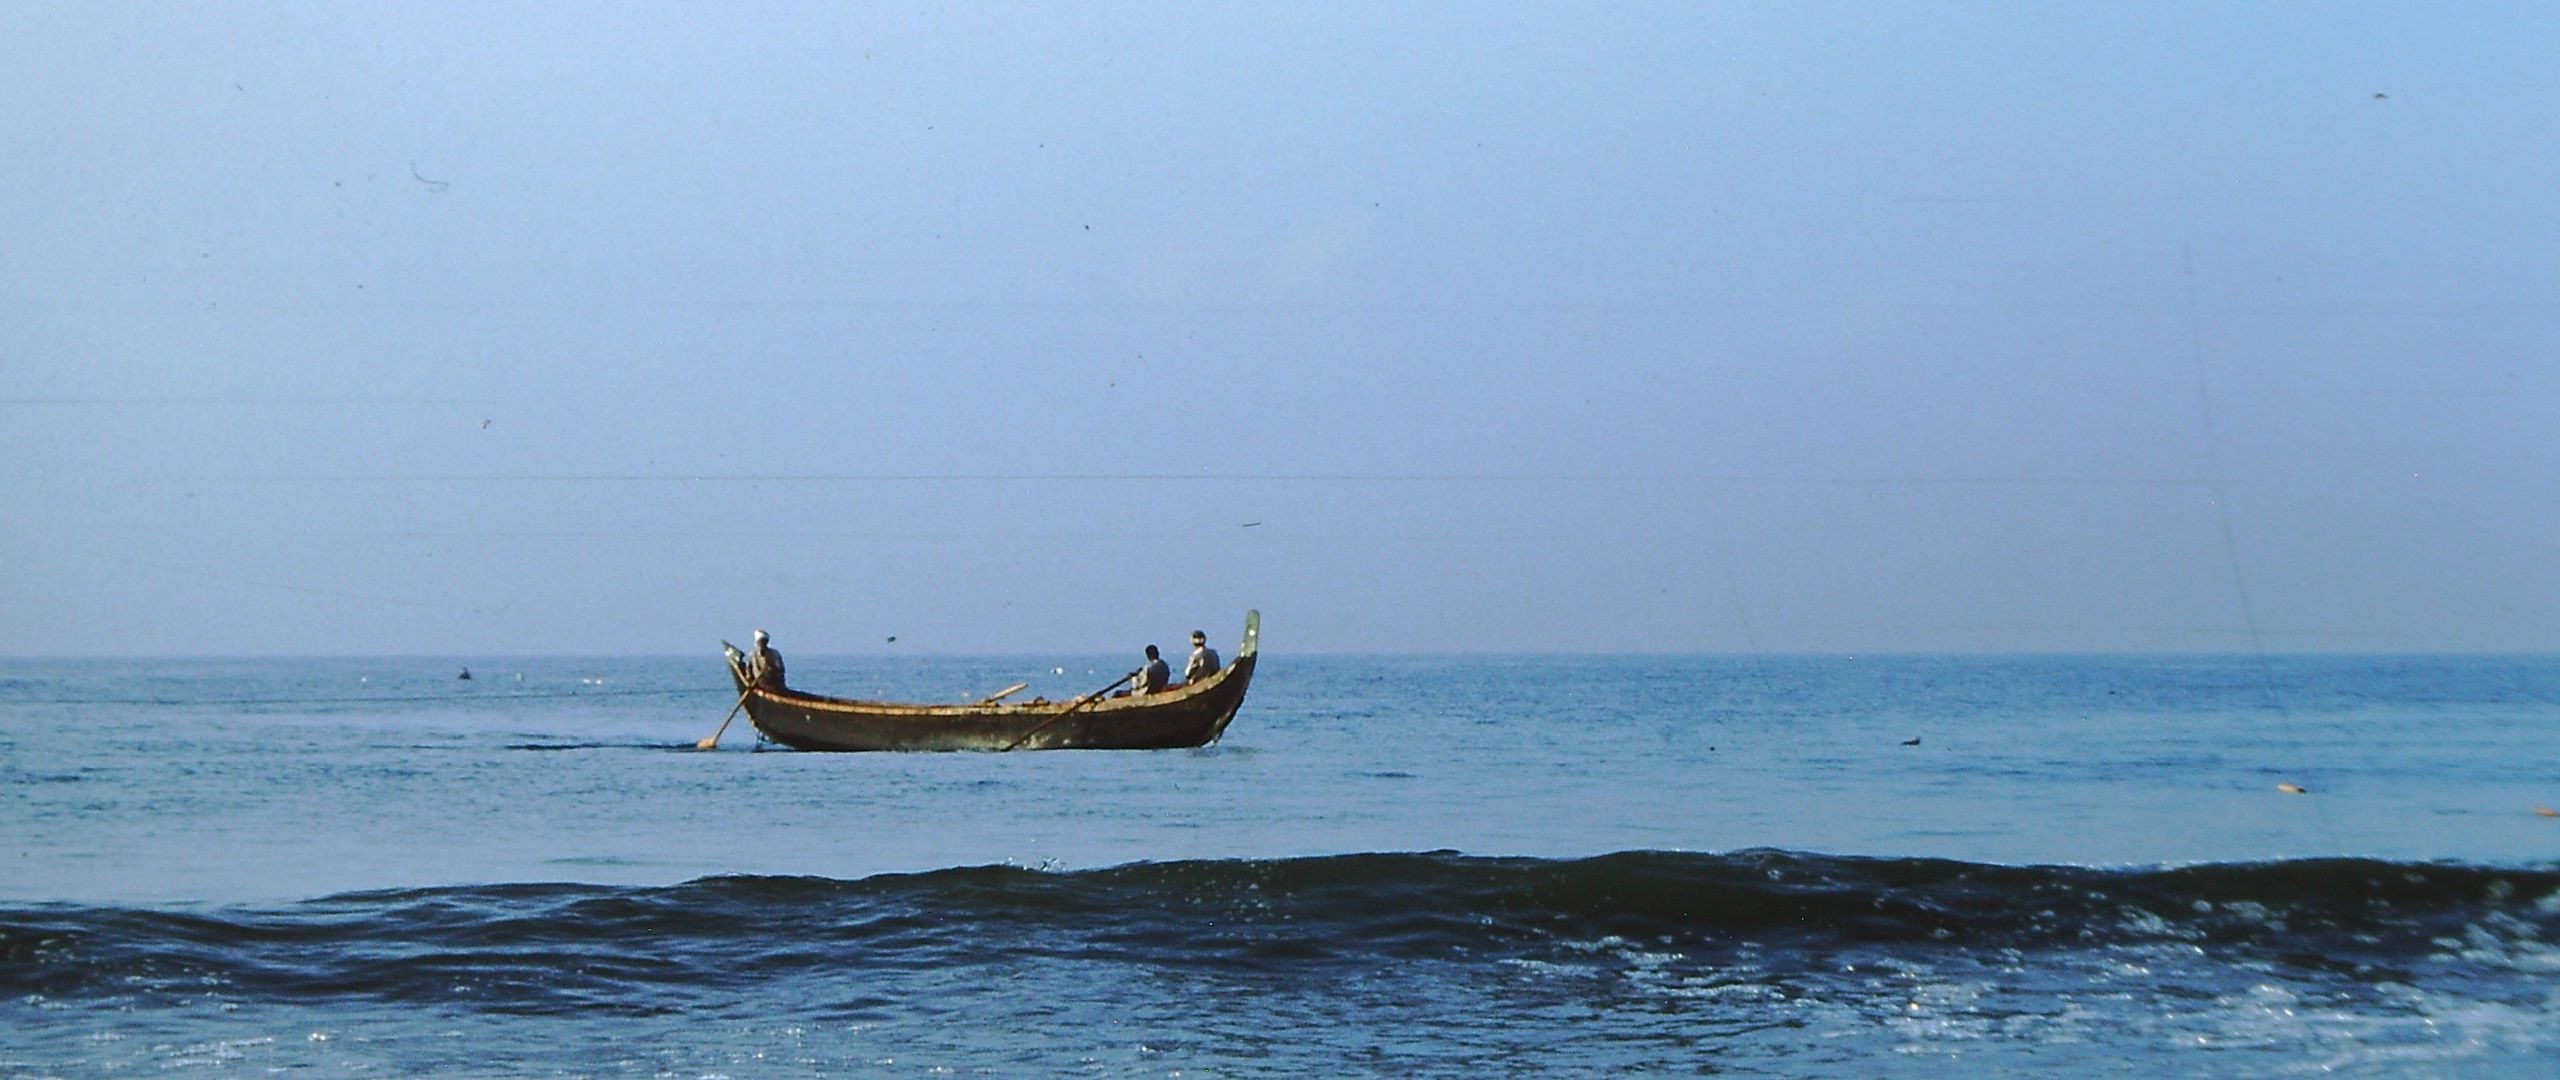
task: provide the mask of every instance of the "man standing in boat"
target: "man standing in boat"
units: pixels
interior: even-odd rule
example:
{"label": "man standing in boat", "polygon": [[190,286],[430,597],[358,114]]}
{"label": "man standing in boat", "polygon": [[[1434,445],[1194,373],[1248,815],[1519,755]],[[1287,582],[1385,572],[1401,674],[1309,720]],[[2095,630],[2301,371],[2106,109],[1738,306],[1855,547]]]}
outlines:
{"label": "man standing in boat", "polygon": [[1143,695],[1161,692],[1167,688],[1170,678],[1169,667],[1161,657],[1157,645],[1150,644],[1145,647],[1146,663],[1136,676],[1136,682],[1133,689],[1136,694]]}
{"label": "man standing in boat", "polygon": [[1192,649],[1184,676],[1184,683],[1188,685],[1214,675],[1221,668],[1221,661],[1217,652],[1209,646],[1204,631],[1194,629],[1191,635]]}
{"label": "man standing in boat", "polygon": [[784,688],[784,663],[778,652],[770,646],[768,633],[759,629],[753,634],[754,650],[750,659],[750,678],[755,685],[766,689],[779,690]]}

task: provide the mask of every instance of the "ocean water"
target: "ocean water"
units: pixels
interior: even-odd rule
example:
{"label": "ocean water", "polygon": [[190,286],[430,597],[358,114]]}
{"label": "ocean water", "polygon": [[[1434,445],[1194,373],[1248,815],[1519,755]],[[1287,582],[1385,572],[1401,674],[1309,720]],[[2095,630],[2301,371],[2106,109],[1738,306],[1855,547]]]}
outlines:
{"label": "ocean water", "polygon": [[[1302,658],[1271,652],[1227,738],[1199,751],[837,756],[762,748],[741,719],[714,753],[693,750],[733,701],[719,659],[5,662],[0,686],[0,1075],[1212,1076],[1609,1074],[2560,1075],[2560,816],[2560,660],[2539,657],[1735,658]],[[1109,682],[1119,658],[831,659],[793,655],[794,684],[830,693],[957,701],[1024,680],[1056,699]]]}

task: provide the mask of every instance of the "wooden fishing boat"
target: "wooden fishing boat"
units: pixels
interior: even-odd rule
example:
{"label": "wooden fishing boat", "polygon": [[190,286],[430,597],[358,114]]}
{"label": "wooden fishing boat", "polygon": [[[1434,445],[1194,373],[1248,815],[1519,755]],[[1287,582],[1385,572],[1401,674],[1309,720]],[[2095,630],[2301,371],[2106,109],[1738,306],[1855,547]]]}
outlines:
{"label": "wooden fishing boat", "polygon": [[1075,749],[1165,749],[1203,746],[1217,739],[1238,711],[1253,675],[1258,652],[1259,612],[1248,611],[1241,645],[1223,669],[1203,679],[1155,694],[1110,696],[1110,688],[1068,701],[987,702],[953,705],[912,704],[832,698],[784,688],[751,687],[743,653],[724,642],[732,674],[751,723],[769,740],[802,750],[835,751],[907,750],[912,751]]}

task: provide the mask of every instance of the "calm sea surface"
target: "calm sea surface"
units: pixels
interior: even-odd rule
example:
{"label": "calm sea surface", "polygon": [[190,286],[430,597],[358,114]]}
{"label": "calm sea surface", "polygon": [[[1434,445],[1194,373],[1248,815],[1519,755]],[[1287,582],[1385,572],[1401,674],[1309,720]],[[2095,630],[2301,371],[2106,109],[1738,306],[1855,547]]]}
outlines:
{"label": "calm sea surface", "polygon": [[[715,753],[692,750],[734,701],[718,659],[9,662],[0,675],[0,1077],[228,1073],[650,1076],[1808,1074],[2560,1075],[2560,819],[2536,811],[2560,805],[2560,660],[2548,658],[1298,658],[1271,653],[1227,738],[1202,751],[830,756],[759,747],[742,718]],[[792,654],[793,683],[826,693],[958,702],[1022,680],[1059,699],[1108,683],[1122,659],[837,660]]]}

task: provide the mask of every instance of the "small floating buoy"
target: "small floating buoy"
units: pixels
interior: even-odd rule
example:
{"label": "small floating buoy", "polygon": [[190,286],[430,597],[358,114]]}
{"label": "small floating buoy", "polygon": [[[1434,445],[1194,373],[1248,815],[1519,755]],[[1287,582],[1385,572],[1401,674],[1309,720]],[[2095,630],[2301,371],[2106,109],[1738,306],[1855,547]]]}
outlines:
{"label": "small floating buoy", "polygon": [[2299,795],[2308,793],[2306,788],[2290,783],[2279,783],[2276,789],[2283,793]]}

